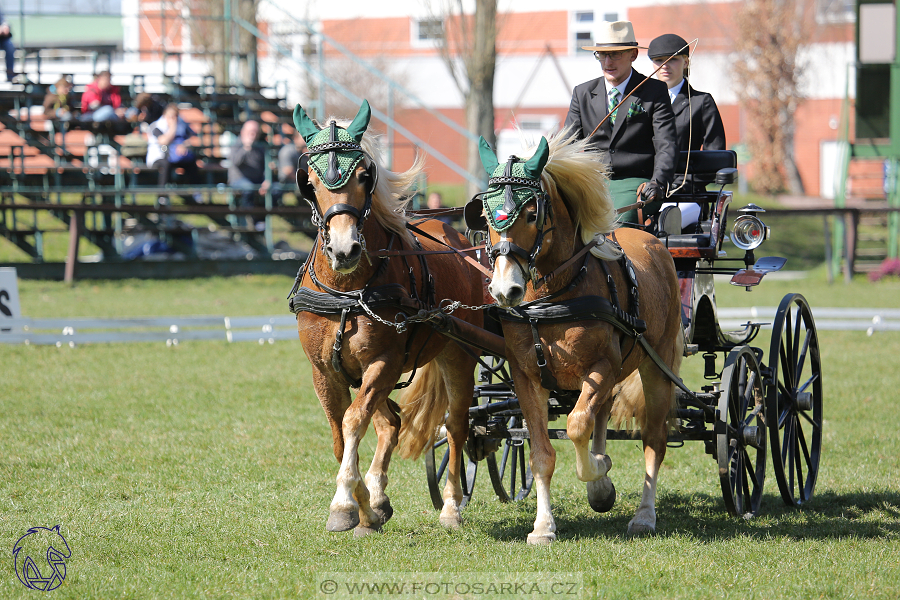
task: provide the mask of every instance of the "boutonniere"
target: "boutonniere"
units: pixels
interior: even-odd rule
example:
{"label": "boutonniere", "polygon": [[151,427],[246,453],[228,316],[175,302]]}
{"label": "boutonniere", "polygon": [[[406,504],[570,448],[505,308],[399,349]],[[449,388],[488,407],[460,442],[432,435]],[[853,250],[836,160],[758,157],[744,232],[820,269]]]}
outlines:
{"label": "boutonniere", "polygon": [[630,105],[628,111],[627,118],[633,117],[631,116],[642,114],[646,112],[642,105],[637,102],[635,102]]}

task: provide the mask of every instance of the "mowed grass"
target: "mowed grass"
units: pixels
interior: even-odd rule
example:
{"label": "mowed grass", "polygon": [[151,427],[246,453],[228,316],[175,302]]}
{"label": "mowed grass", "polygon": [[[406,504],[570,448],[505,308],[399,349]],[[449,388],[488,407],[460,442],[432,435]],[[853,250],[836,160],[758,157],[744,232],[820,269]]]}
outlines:
{"label": "mowed grass", "polygon": [[[583,574],[582,598],[896,598],[900,593],[900,501],[896,389],[900,388],[900,335],[820,331],[826,414],[822,464],[814,501],[801,510],[784,507],[770,466],[761,516],[750,521],[729,517],[724,510],[716,465],[696,442],[668,451],[660,479],[657,536],[628,540],[625,530],[639,500],[643,461],[638,442],[610,442],[619,502],[608,515],[593,514],[575,474],[570,443],[556,441],[557,467],[552,493],[560,540],[548,549],[524,544],[536,513],[534,496],[513,505],[496,501],[483,463],[462,531],[448,532],[439,525],[427,491],[423,462],[394,459],[388,491],[396,512],[381,534],[361,539],[324,531],[337,468],[328,427],[310,383],[310,372],[299,341],[270,345],[218,343],[92,345],[74,348],[0,346],[5,384],[0,406],[3,449],[0,478],[0,545],[11,547],[30,527],[59,525],[73,552],[63,586],[51,593],[58,598],[325,598],[315,584],[327,572],[411,571],[437,574],[562,572]],[[284,313],[291,277],[245,277],[165,282],[82,282],[70,289],[56,282],[19,282],[25,316],[251,315]],[[768,287],[803,292],[814,306],[897,306],[896,282],[826,285],[816,275],[795,282],[765,281],[756,294],[719,285],[721,306],[774,306],[784,293],[763,291]],[[17,579],[8,553],[0,586],[2,599],[34,596]],[[686,359],[684,377],[695,388],[702,384],[702,359]],[[374,450],[374,431],[363,441],[361,462],[367,466]],[[765,334],[756,343],[769,351]]]}

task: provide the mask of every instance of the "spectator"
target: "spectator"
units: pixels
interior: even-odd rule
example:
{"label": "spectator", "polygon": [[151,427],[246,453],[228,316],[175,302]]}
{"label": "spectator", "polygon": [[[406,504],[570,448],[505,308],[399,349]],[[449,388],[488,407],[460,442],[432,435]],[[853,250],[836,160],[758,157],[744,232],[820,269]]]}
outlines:
{"label": "spectator", "polygon": [[[229,157],[230,165],[228,169],[228,182],[231,187],[240,191],[239,206],[244,208],[263,205],[262,196],[269,191],[270,182],[266,177],[267,149],[266,145],[258,140],[260,129],[259,122],[250,119],[242,125],[238,143],[232,146]],[[273,204],[280,204],[281,196],[280,190],[272,189]],[[257,229],[261,229],[262,222],[257,223]]]}
{"label": "spectator", "polygon": [[134,101],[134,105],[126,111],[126,118],[130,121],[150,125],[163,116],[164,106],[154,94],[143,92],[137,95]]}
{"label": "spectator", "polygon": [[82,120],[95,122],[116,121],[124,118],[125,112],[118,86],[111,85],[111,74],[107,69],[95,75],[94,81],[87,85],[82,96]]}
{"label": "spectator", "polygon": [[16,75],[14,70],[15,46],[12,40],[12,33],[9,25],[6,20],[0,7],[0,47],[5,52],[6,70],[6,74],[8,82],[13,82]]}
{"label": "spectator", "polygon": [[76,100],[71,81],[66,76],[62,76],[54,85],[51,91],[46,94],[43,103],[44,115],[50,119],[57,119],[61,121],[69,121],[74,118],[76,110],[75,108]]}
{"label": "spectator", "polygon": [[[427,198],[427,209],[436,209],[447,208],[443,205],[442,198],[442,194],[439,192],[431,192]],[[448,225],[452,225],[452,219],[445,214],[436,213],[429,216]]]}
{"label": "spectator", "polygon": [[[161,188],[169,183],[173,169],[183,168],[186,184],[197,185],[200,181],[197,159],[190,145],[191,139],[197,135],[179,116],[178,104],[171,103],[166,106],[162,116],[150,125],[148,136],[147,164],[159,170],[158,184]],[[195,204],[202,201],[202,197],[198,192],[190,196],[181,196],[187,204]],[[168,198],[163,194],[159,199],[160,204],[168,204]]]}
{"label": "spectator", "polygon": [[308,170],[308,157],[304,154],[308,151],[304,138],[299,132],[295,131],[292,139],[292,143],[287,143],[279,150],[278,157],[278,186],[281,193],[291,190],[296,190],[296,170],[301,169]]}

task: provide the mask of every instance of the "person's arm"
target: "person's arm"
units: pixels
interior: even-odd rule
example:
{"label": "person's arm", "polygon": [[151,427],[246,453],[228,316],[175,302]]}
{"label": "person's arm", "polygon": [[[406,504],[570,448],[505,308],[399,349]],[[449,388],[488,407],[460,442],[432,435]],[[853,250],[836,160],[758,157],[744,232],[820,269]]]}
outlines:
{"label": "person's arm", "polygon": [[704,150],[726,150],[726,140],[724,126],[716,104],[711,94],[706,94],[704,100],[701,114],[702,116],[704,130],[702,148]]}
{"label": "person's arm", "polygon": [[86,88],[82,96],[82,111],[92,111],[99,107],[101,101],[98,88],[95,86],[89,84]]}
{"label": "person's arm", "polygon": [[653,134],[653,143],[655,150],[652,181],[662,190],[673,181],[678,154],[677,134],[674,113],[665,87],[661,86],[662,92],[660,96],[653,99],[653,106],[651,111]]}
{"label": "person's arm", "polygon": [[577,86],[573,92],[568,113],[564,123],[563,129],[570,128],[570,133],[576,137],[576,139],[582,139],[584,136],[581,119],[581,111],[580,102],[578,98],[578,90]]}

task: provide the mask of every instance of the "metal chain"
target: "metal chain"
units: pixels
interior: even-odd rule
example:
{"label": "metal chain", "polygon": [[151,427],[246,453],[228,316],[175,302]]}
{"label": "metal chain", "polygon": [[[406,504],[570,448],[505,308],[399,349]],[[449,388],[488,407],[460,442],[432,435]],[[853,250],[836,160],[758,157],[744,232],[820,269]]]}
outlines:
{"label": "metal chain", "polygon": [[493,304],[486,304],[478,306],[466,305],[459,301],[453,301],[446,305],[442,304],[448,300],[443,300],[440,306],[429,311],[422,309],[416,314],[391,322],[379,316],[365,303],[360,295],[358,302],[370,318],[384,325],[395,328],[398,333],[404,333],[410,323],[426,322],[435,320],[436,315],[440,313],[449,315],[458,309],[481,310],[495,305]]}

